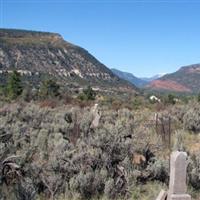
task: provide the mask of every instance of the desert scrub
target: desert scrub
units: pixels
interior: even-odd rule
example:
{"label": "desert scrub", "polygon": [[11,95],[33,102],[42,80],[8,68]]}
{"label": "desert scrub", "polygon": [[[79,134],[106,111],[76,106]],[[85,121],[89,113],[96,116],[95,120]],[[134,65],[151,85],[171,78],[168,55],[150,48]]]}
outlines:
{"label": "desert scrub", "polygon": [[[128,187],[127,178],[125,175],[128,170],[128,166],[123,166],[123,161],[131,158],[130,156],[133,151],[131,141],[131,139],[122,142],[123,135],[132,134],[131,130],[128,128],[132,122],[130,117],[131,113],[127,110],[117,111],[110,117],[111,112],[103,112],[99,127],[90,129],[93,118],[90,108],[84,108],[65,106],[53,108],[40,106],[32,102],[29,103],[5,105],[0,115],[1,127],[1,133],[10,135],[5,144],[1,141],[1,150],[2,154],[9,155],[15,152],[21,157],[21,165],[24,178],[29,179],[33,185],[29,188],[35,191],[33,199],[39,194],[46,199],[51,197],[55,198],[62,194],[71,196],[76,195],[83,199],[93,198],[104,194],[105,186],[109,179],[113,179],[115,186],[115,195],[125,195]],[[32,192],[27,190],[27,196]],[[16,187],[10,185],[9,188]],[[17,195],[16,191],[12,192]],[[119,130],[122,129],[123,133]]]}
{"label": "desert scrub", "polygon": [[148,182],[144,185],[138,185],[134,187],[131,191],[131,199],[134,200],[139,200],[137,199],[146,200],[152,200],[156,199],[156,198],[158,195],[161,189],[166,189],[167,187],[166,185],[159,182],[155,182],[151,181],[153,182]]}
{"label": "desert scrub", "polygon": [[[150,180],[159,180],[165,182],[168,176],[168,170],[166,165],[166,161],[156,157],[156,151],[162,151],[158,147],[154,148],[157,144],[156,136],[152,128],[144,128],[141,123],[151,118],[154,115],[148,110],[144,112],[134,111],[127,109],[110,110],[105,107],[98,107],[101,114],[99,126],[90,128],[93,116],[91,107],[87,107],[81,108],[77,106],[67,105],[58,106],[54,108],[48,107],[40,107],[40,104],[29,102],[31,103],[11,104],[4,105],[0,112],[0,135],[8,134],[6,138],[0,136],[0,156],[4,158],[11,155],[20,155],[20,160],[19,164],[23,175],[23,179],[27,181],[28,188],[25,187],[27,183],[22,182],[21,189],[27,195],[34,194],[33,199],[39,198],[48,199],[52,198],[57,199],[61,198],[78,199],[120,199],[131,198],[133,192],[135,196],[140,195],[137,199],[146,199],[140,193]],[[146,162],[142,165],[136,166],[133,162],[133,153],[139,153]],[[0,186],[1,189],[6,187],[11,190],[13,195],[18,195],[14,189],[17,184],[7,186],[2,182]],[[139,121],[141,124],[136,127],[135,120]],[[153,196],[145,191],[150,200]],[[1,195],[8,195],[4,190]],[[141,181],[144,186],[141,186]]]}
{"label": "desert scrub", "polygon": [[183,118],[184,127],[188,130],[189,130],[196,133],[200,132],[200,105],[196,104],[194,104],[194,105],[190,107],[190,108],[185,114]]}
{"label": "desert scrub", "polygon": [[186,136],[186,132],[185,134],[184,130],[177,130],[175,133],[174,137],[173,140],[174,138],[173,144],[174,142],[173,146],[173,150],[176,151],[185,151],[184,141]]}
{"label": "desert scrub", "polygon": [[188,111],[189,107],[188,105],[176,105],[172,106],[169,110],[169,113],[172,118],[173,119],[179,121],[181,123],[183,123],[183,118],[187,111]]}
{"label": "desert scrub", "polygon": [[199,154],[195,155],[190,156],[188,168],[188,174],[187,172],[189,184],[194,188],[197,190],[200,190],[200,158]]}
{"label": "desert scrub", "polygon": [[164,183],[168,183],[169,177],[169,161],[165,160],[162,160],[154,158],[149,164],[147,168],[147,170],[149,174],[149,179],[152,180],[157,180]]}

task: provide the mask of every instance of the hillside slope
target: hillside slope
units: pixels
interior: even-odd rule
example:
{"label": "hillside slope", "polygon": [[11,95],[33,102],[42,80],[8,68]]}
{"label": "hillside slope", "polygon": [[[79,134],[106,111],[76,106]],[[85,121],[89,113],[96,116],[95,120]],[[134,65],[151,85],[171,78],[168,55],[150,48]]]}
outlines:
{"label": "hillside slope", "polygon": [[147,87],[148,88],[155,90],[164,90],[178,92],[183,92],[198,93],[200,90],[200,64],[195,64],[191,65],[182,67],[177,71],[173,73],[169,74],[167,74],[157,80],[151,82]]}
{"label": "hillside slope", "polygon": [[113,74],[111,70],[110,70],[84,49],[65,41],[59,34],[54,33],[30,31],[9,29],[0,29],[0,64],[1,82],[3,77],[13,70],[17,70],[27,78],[35,83],[39,83],[41,79],[47,76],[53,77],[63,84],[73,84],[81,86],[89,84],[93,86],[115,88],[116,86],[119,88],[134,89],[135,87]]}
{"label": "hillside slope", "polygon": [[117,69],[111,69],[114,74],[123,79],[128,81],[134,85],[138,86],[136,87],[141,87],[145,86],[148,82],[139,78],[138,78],[131,73],[121,71]]}

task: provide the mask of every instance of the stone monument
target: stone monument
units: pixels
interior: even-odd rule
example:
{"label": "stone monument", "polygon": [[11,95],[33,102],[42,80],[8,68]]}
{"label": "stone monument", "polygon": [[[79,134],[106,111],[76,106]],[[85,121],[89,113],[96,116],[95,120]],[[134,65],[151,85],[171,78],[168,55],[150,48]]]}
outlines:
{"label": "stone monument", "polygon": [[176,152],[172,152],[170,160],[170,178],[169,189],[167,197],[167,200],[191,200],[191,196],[187,194],[186,178],[187,160],[187,156],[186,152],[174,151]]}
{"label": "stone monument", "polygon": [[163,190],[160,192],[156,200],[191,200],[191,196],[188,194],[187,193],[186,176],[187,168],[187,156],[186,152],[176,151],[174,152],[172,152],[170,160],[170,175],[169,190],[170,191],[166,192]]}

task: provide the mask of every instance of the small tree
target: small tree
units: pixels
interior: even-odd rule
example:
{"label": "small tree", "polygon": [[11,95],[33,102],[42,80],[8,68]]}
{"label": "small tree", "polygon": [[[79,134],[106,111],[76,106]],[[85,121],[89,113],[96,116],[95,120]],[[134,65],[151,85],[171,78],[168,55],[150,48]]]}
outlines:
{"label": "small tree", "polygon": [[197,97],[197,101],[200,102],[200,92]]}
{"label": "small tree", "polygon": [[40,96],[43,97],[55,97],[59,95],[59,91],[60,87],[54,80],[50,79],[43,81],[41,86],[40,89]]}
{"label": "small tree", "polygon": [[31,85],[27,84],[26,85],[23,89],[23,91],[21,95],[21,97],[23,100],[28,102],[35,99],[37,96],[36,91],[34,95],[34,89]]}
{"label": "small tree", "polygon": [[9,98],[11,99],[15,99],[22,93],[23,89],[21,81],[21,77],[19,73],[17,71],[13,71],[9,78],[7,85],[7,93]]}
{"label": "small tree", "polygon": [[5,85],[0,85],[0,95],[2,99],[6,96],[6,89]]}
{"label": "small tree", "polygon": [[87,88],[83,90],[83,94],[82,92],[78,97],[79,99],[84,100],[95,100],[96,93],[94,91],[91,86],[88,86]]}
{"label": "small tree", "polygon": [[176,103],[175,98],[176,98],[175,95],[172,94],[168,94],[167,98],[166,99],[165,103],[170,104],[175,104]]}
{"label": "small tree", "polygon": [[142,104],[142,99],[138,98],[140,97],[135,97],[133,100],[133,108],[135,109],[139,109],[139,108]]}

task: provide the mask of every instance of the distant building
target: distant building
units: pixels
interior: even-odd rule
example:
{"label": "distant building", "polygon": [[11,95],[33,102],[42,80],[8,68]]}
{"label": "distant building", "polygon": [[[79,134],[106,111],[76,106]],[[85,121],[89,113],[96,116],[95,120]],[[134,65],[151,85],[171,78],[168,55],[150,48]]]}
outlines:
{"label": "distant building", "polygon": [[153,95],[148,98],[153,102],[161,102],[161,100],[157,97]]}

